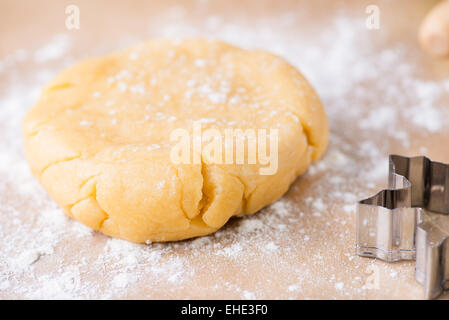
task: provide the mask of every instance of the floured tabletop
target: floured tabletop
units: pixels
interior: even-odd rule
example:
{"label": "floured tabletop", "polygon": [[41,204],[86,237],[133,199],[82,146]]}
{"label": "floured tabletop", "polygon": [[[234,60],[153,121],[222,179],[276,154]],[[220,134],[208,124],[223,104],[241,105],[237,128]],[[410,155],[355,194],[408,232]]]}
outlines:
{"label": "floured tabletop", "polygon": [[[439,60],[426,56],[419,48],[416,37],[419,23],[435,2],[418,0],[372,1],[187,1],[181,6],[178,1],[73,1],[80,11],[80,28],[71,30],[66,28],[66,2],[42,0],[19,4],[15,1],[3,0],[0,7],[0,299],[26,298],[172,299],[420,299],[424,297],[422,288],[414,279],[414,262],[388,263],[355,255],[355,203],[385,187],[388,171],[388,154],[393,153],[409,156],[426,155],[436,161],[449,162],[449,151],[445,145],[449,138],[449,60]],[[66,217],[29,171],[24,155],[21,125],[24,114],[36,101],[44,84],[60,71],[81,59],[105,54],[154,37],[193,37],[220,39],[245,48],[265,49],[283,57],[303,72],[320,96],[327,112],[331,128],[329,147],[324,157],[295,182],[283,198],[252,216],[231,220],[222,230],[210,236],[180,242],[140,245],[106,237]],[[380,11],[379,30],[366,27],[368,5],[376,5]]]}

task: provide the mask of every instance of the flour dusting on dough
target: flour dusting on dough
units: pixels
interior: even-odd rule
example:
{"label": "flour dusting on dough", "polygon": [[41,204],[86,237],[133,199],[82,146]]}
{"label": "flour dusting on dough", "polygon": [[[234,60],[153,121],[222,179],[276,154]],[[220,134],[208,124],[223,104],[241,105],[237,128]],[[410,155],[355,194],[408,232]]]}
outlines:
{"label": "flour dusting on dough", "polygon": [[[0,93],[0,178],[0,298],[202,298],[219,297],[242,298],[309,298],[332,297],[363,298],[371,294],[365,285],[366,276],[365,262],[354,256],[354,247],[341,248],[341,243],[354,243],[354,201],[375,191],[387,174],[385,165],[388,154],[394,145],[401,152],[408,149],[425,150],[424,140],[416,142],[409,139],[413,130],[426,135],[448,126],[448,111],[439,104],[439,98],[447,92],[449,81],[437,83],[421,79],[412,66],[403,61],[408,49],[399,44],[380,52],[372,52],[362,21],[344,16],[338,18],[313,39],[290,39],[289,22],[296,19],[294,12],[285,12],[282,19],[266,19],[249,27],[243,22],[230,22],[217,15],[190,25],[183,18],[190,14],[178,6],[153,23],[157,26],[149,36],[202,36],[216,37],[241,46],[262,48],[278,53],[303,70],[322,98],[332,125],[331,143],[326,156],[293,185],[285,197],[256,215],[233,221],[214,235],[178,243],[139,245],[105,237],[66,217],[29,173],[24,157],[20,127],[24,113],[37,100],[41,86],[66,64],[58,59],[70,49],[70,39],[56,37],[33,51],[20,50],[2,59],[0,65],[4,88]],[[396,265],[376,264],[382,274],[399,287],[414,276],[411,272],[399,272]],[[35,61],[30,77],[22,77],[20,71],[13,71],[25,61]],[[284,294],[274,297],[267,294],[274,281],[286,289]],[[244,92],[238,97],[228,97],[223,93],[213,93],[211,103],[225,99],[244,99]],[[201,285],[205,296],[189,296],[189,287]],[[306,289],[311,287],[329,288],[321,295]],[[415,297],[420,292],[418,286],[411,284],[408,291]],[[147,287],[152,287],[147,296],[138,295]],[[360,85],[366,81],[373,81],[371,89]],[[373,106],[376,111],[365,107],[376,101],[382,104]],[[401,129],[411,122],[416,129]],[[126,88],[133,91],[140,95],[141,88]],[[385,288],[384,293],[394,295],[392,289]],[[405,106],[409,107],[407,113],[398,111]],[[136,53],[130,55],[130,59],[138,58]],[[197,62],[199,69],[205,63]],[[264,267],[255,270],[254,265]],[[228,276],[231,269],[233,277]]]}

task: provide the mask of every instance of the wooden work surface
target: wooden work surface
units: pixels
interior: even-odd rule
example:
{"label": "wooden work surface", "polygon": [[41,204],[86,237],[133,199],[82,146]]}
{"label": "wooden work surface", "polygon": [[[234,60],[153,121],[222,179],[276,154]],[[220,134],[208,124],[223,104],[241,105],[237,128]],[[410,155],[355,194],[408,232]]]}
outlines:
{"label": "wooden work surface", "polygon": [[[296,1],[99,1],[1,0],[0,9],[0,298],[119,298],[237,299],[246,298],[269,299],[423,299],[422,287],[414,280],[414,262],[387,263],[355,256],[355,202],[376,192],[386,184],[388,154],[418,155],[423,153],[435,160],[449,162],[449,94],[449,60],[437,60],[425,55],[417,45],[416,34],[420,21],[436,1],[408,0],[386,1],[336,1],[332,0]],[[26,110],[35,102],[41,87],[59,71],[80,59],[103,54],[159,36],[198,36],[222,39],[244,47],[265,49],[283,56],[302,71],[321,96],[330,120],[331,136],[329,148],[323,159],[295,182],[283,199],[249,218],[232,220],[217,235],[176,243],[136,245],[108,238],[66,218],[29,172],[23,155],[20,123]],[[80,30],[67,30],[65,7],[71,3],[80,8]],[[369,30],[366,26],[366,6],[376,4],[380,10],[379,30]]]}

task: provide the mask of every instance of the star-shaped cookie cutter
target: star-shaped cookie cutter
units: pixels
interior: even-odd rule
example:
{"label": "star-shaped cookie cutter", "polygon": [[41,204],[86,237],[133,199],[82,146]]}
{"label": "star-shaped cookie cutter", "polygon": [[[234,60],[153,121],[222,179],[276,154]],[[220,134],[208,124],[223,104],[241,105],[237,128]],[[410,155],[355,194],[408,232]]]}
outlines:
{"label": "star-shaped cookie cutter", "polygon": [[356,227],[357,231],[356,246],[357,254],[361,256],[376,258],[389,262],[404,260],[416,260],[415,271],[415,278],[424,288],[426,298],[431,299],[438,297],[444,290],[449,289],[449,233],[449,164],[435,162],[423,156],[409,158],[397,155],[389,155],[389,179],[388,188],[367,199],[361,201],[357,204],[356,217]]}

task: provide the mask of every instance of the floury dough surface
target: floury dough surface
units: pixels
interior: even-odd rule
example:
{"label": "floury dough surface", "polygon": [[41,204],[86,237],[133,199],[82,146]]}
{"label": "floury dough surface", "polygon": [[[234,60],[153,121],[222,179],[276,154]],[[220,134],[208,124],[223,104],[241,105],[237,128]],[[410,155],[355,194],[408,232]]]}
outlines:
{"label": "floury dough surface", "polygon": [[[29,112],[24,121],[25,148],[32,171],[67,214],[92,228],[108,235],[136,242],[147,242],[179,240],[211,233],[223,226],[233,216],[254,213],[283,195],[293,181],[307,169],[311,162],[319,159],[327,146],[328,136],[327,119],[319,98],[303,76],[283,59],[263,51],[248,51],[217,41],[196,39],[180,40],[161,39],[147,42],[113,55],[84,61],[61,73],[46,86],[38,102]],[[266,130],[268,163],[260,158],[262,137],[258,135],[260,129]],[[225,141],[227,129],[240,129],[244,134]],[[258,144],[256,164],[250,164],[251,143]],[[202,132],[206,133],[216,134],[208,141],[203,134],[201,147],[194,147]],[[244,158],[237,159],[237,143],[244,143]],[[173,155],[175,149],[180,156],[189,155],[181,164]],[[216,140],[223,155],[216,150],[208,152]],[[174,131],[183,129],[184,136],[172,138]],[[250,129],[258,136],[243,136]]]}
{"label": "floury dough surface", "polygon": [[[0,298],[131,299],[393,299],[419,299],[424,297],[421,286],[414,280],[414,262],[389,263],[355,255],[355,202],[375,193],[386,185],[388,170],[388,154],[395,153],[410,156],[424,154],[436,161],[449,162],[449,149],[441,147],[449,135],[449,61],[430,59],[418,46],[416,35],[421,20],[436,1],[408,0],[384,1],[374,0],[346,1],[340,0],[250,1],[183,1],[183,8],[178,1],[134,1],[78,0],[81,12],[81,28],[70,32],[64,26],[65,2],[49,0],[29,1],[1,0],[0,5],[0,190]],[[322,158],[297,179],[282,198],[254,214],[230,220],[225,226],[213,234],[190,240],[142,245],[105,236],[67,217],[30,171],[23,150],[22,120],[30,107],[37,102],[43,87],[58,73],[82,59],[104,55],[152,38],[178,36],[220,39],[243,48],[265,50],[281,56],[302,72],[319,94],[328,116],[330,127],[329,146]],[[368,30],[365,26],[367,5],[379,5],[381,19],[380,30]]]}

